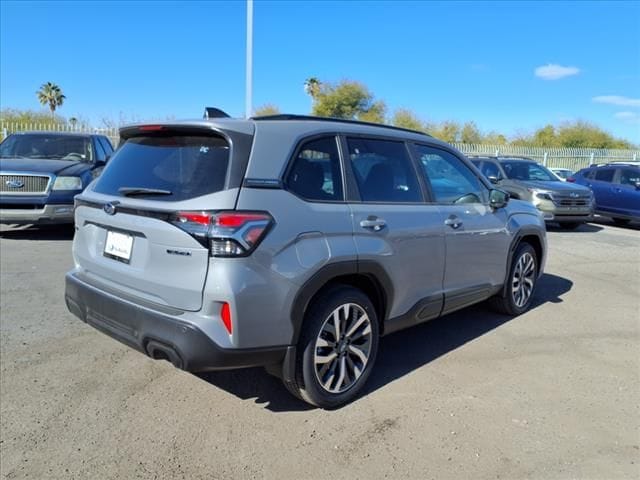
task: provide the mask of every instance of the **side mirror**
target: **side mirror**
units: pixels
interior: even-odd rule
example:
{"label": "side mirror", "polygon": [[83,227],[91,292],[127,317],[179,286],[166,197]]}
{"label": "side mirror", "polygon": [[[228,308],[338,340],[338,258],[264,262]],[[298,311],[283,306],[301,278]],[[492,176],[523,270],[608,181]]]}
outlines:
{"label": "side mirror", "polygon": [[496,189],[492,189],[489,196],[490,202],[490,206],[495,209],[503,208],[508,202],[510,197],[509,194],[501,190]]}
{"label": "side mirror", "polygon": [[493,184],[495,184],[499,183],[500,179],[499,177],[495,176],[487,176],[488,180]]}

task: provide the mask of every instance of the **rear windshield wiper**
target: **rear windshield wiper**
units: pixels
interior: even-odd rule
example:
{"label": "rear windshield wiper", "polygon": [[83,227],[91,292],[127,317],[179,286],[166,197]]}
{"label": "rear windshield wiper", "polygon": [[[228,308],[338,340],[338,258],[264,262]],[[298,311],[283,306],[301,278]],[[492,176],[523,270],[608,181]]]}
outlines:
{"label": "rear windshield wiper", "polygon": [[118,189],[119,193],[125,196],[146,195],[170,195],[173,193],[169,190],[157,189],[152,188],[136,187],[122,187]]}

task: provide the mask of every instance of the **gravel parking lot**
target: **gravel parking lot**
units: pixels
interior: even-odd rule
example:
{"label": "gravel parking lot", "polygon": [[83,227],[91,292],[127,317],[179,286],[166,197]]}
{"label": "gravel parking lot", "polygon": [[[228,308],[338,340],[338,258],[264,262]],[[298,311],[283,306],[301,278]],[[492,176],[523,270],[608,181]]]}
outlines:
{"label": "gravel parking lot", "polygon": [[336,412],[312,409],[291,397],[277,380],[256,369],[195,376],[175,369],[166,362],[153,361],[86,326],[65,310],[63,273],[71,267],[71,229],[1,229],[0,422],[0,469],[2,478],[177,478],[200,479],[261,478],[400,478],[605,479],[640,478],[640,227],[617,228],[606,223],[585,225],[575,232],[549,231],[549,259],[531,311],[515,319],[494,314],[484,306],[473,307],[444,318],[385,338],[365,396]]}

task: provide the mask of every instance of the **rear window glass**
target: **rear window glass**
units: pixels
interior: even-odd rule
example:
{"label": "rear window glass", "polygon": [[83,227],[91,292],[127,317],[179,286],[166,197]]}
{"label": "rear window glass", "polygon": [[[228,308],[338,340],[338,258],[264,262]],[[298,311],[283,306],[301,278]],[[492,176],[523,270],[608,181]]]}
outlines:
{"label": "rear window glass", "polygon": [[[163,137],[135,137],[126,141],[113,156],[94,187],[95,192],[112,195],[123,195],[122,191],[140,189],[135,195],[138,198],[150,198],[161,201],[180,201],[224,190],[229,162],[229,146],[223,138],[214,136],[165,136]],[[156,193],[143,193],[144,189],[156,190]]]}

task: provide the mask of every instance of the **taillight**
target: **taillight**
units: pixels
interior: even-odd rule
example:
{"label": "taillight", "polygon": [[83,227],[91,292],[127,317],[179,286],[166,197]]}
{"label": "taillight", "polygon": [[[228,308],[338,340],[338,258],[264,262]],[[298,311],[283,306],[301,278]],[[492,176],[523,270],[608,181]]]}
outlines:
{"label": "taillight", "polygon": [[571,183],[575,183],[576,179],[573,177],[568,177],[566,180],[566,181]]}
{"label": "taillight", "polygon": [[273,224],[273,218],[266,212],[256,212],[233,211],[225,212],[189,211],[176,213],[171,217],[171,222],[189,233],[202,244],[208,247],[212,256],[219,257],[227,257],[246,256],[253,252]]}

